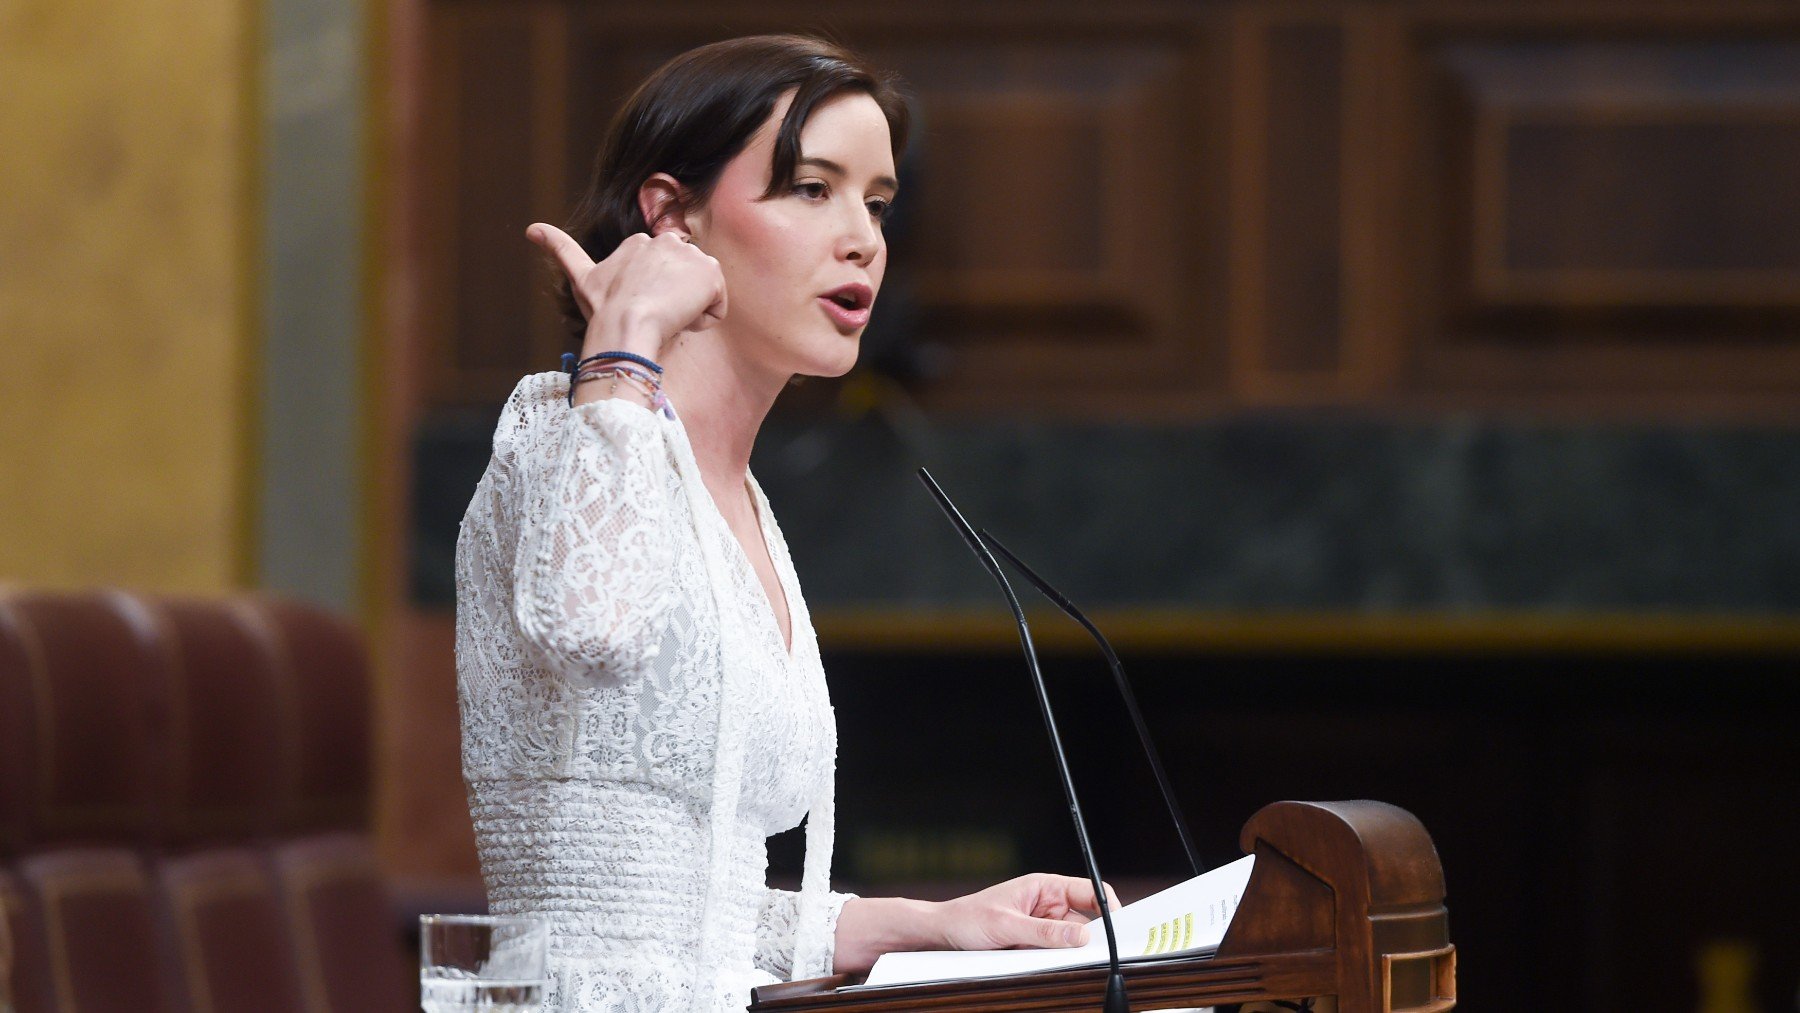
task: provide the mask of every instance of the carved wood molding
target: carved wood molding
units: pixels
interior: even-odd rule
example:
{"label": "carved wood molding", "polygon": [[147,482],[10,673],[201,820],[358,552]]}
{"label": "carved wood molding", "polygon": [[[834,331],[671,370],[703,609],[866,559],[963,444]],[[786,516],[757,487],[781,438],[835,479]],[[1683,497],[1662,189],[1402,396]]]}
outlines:
{"label": "carved wood molding", "polygon": [[608,116],[629,87],[669,55],[703,41],[751,31],[826,29],[905,77],[920,100],[921,122],[906,180],[910,230],[897,241],[890,296],[915,308],[909,340],[937,347],[948,366],[912,390],[928,410],[1170,418],[1269,406],[1327,406],[1433,412],[1465,408],[1779,417],[1800,387],[1800,197],[1788,185],[1800,161],[1800,11],[1787,4],[1216,3],[911,5],[838,4],[827,17],[798,5],[663,4],[654,12],[587,3],[430,3],[425,148],[422,326],[432,355],[432,401],[441,406],[493,404],[522,372],[552,365],[565,340],[546,293],[552,281],[519,235],[528,220],[565,216]]}

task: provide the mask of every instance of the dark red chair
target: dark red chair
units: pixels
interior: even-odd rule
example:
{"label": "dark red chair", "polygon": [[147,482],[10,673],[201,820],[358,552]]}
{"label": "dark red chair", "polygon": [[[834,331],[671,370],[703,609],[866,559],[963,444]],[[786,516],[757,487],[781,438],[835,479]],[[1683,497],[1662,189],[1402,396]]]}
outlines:
{"label": "dark red chair", "polygon": [[24,848],[79,845],[148,845],[156,832],[156,803],[166,776],[166,753],[173,739],[172,657],[151,613],[140,600],[118,592],[80,594],[25,594],[8,600],[15,635],[23,641],[34,701],[32,718],[36,723],[23,819]]}
{"label": "dark red chair", "polygon": [[219,849],[164,861],[157,870],[171,932],[179,985],[187,1009],[212,1013],[301,1013],[305,1010],[294,948],[288,932],[281,901],[268,865],[256,854],[246,849]]}
{"label": "dark red chair", "polygon": [[0,868],[0,935],[8,939],[9,960],[0,958],[0,1001],[10,997],[14,1013],[51,1013],[53,1007],[48,955],[41,922],[35,904],[14,876],[4,868]]}
{"label": "dark red chair", "polygon": [[46,931],[46,962],[54,1007],[59,1013],[174,1012],[182,1007],[174,998],[163,934],[159,931],[155,893],[136,852],[114,848],[81,848],[44,853],[20,862],[20,871]]}
{"label": "dark red chair", "polygon": [[156,836],[164,848],[189,848],[213,842],[243,842],[267,838],[282,829],[296,806],[300,767],[297,687],[289,677],[273,644],[248,622],[241,609],[225,602],[166,598],[149,605],[172,655],[173,716]]}
{"label": "dark red chair", "polygon": [[0,976],[18,1013],[154,1013],[163,1009],[308,1011],[417,1009],[407,945],[369,836],[371,687],[367,658],[357,628],[327,610],[274,598],[162,599],[117,592],[45,593],[9,591],[0,594],[0,877]]}
{"label": "dark red chair", "polygon": [[0,599],[0,857],[18,853],[30,835],[30,819],[36,807],[33,800],[36,788],[34,755],[37,748],[35,715],[39,706],[38,667],[34,664],[26,635],[5,601]]}
{"label": "dark red chair", "polygon": [[14,890],[11,886],[8,874],[0,868],[0,1010],[10,1013],[14,1009],[12,996],[13,990],[12,982],[15,959],[14,953],[13,900]]}
{"label": "dark red chair", "polygon": [[372,762],[371,739],[372,685],[367,654],[359,630],[334,612],[297,602],[274,598],[252,598],[233,603],[232,609],[274,654],[277,674],[290,686],[299,752],[294,819],[287,832],[336,831],[353,827],[366,829],[369,820]]}
{"label": "dark red chair", "polygon": [[274,860],[310,1010],[398,1010],[417,1005],[416,985],[406,966],[388,891],[381,870],[366,836],[355,834],[329,834],[292,842],[276,848]]}

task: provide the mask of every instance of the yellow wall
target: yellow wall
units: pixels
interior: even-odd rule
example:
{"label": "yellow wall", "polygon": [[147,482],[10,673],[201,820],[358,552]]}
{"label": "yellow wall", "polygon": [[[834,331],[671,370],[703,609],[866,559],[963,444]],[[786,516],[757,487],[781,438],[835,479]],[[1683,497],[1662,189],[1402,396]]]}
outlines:
{"label": "yellow wall", "polygon": [[0,581],[41,585],[124,584],[155,589],[210,591],[242,584],[249,575],[252,474],[249,401],[255,334],[251,309],[255,286],[253,7],[244,0],[27,0],[0,3],[0,352]]}

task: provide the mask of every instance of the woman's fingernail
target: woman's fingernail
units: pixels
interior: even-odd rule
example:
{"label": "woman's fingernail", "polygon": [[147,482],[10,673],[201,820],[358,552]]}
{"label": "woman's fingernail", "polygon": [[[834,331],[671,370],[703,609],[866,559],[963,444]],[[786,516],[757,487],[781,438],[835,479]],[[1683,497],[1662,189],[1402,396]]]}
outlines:
{"label": "woman's fingernail", "polygon": [[1072,925],[1065,930],[1066,941],[1069,945],[1076,946],[1083,944],[1083,940],[1084,927]]}
{"label": "woman's fingernail", "polygon": [[540,241],[542,237],[542,229],[535,225],[528,227],[526,235],[531,241]]}

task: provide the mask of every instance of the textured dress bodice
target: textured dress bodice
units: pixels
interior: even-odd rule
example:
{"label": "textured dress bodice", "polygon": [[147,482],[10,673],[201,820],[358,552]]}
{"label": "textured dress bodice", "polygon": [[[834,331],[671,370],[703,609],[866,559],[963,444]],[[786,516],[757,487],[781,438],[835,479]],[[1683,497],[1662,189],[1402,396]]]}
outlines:
{"label": "textured dress bodice", "polygon": [[[836,734],[815,638],[783,540],[759,488],[747,477],[765,540],[791,612],[792,650],[784,645],[771,603],[748,558],[707,493],[680,423],[615,399],[568,407],[566,375],[549,373],[524,378],[507,402],[495,434],[493,455],[463,521],[457,552],[457,659],[465,778],[491,910],[541,916],[551,923],[553,988],[545,1009],[570,1013],[662,1013],[743,1010],[750,985],[828,972],[836,917],[846,897],[828,892]],[[799,894],[766,888],[766,836],[794,827],[807,817],[806,869]]]}

